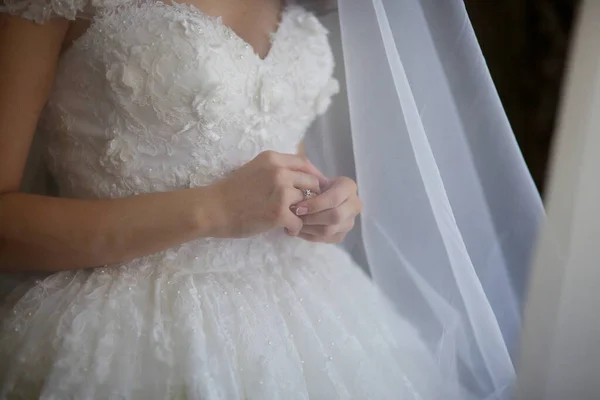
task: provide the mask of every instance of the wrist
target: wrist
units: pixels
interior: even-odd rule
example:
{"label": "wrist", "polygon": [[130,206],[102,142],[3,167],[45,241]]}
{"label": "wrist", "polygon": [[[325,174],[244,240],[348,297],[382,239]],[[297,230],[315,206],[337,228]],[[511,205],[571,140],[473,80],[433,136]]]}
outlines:
{"label": "wrist", "polygon": [[194,203],[192,219],[198,236],[203,237],[223,237],[223,233],[227,224],[227,215],[224,204],[224,196],[218,184],[211,185],[195,188],[196,196],[196,200]]}

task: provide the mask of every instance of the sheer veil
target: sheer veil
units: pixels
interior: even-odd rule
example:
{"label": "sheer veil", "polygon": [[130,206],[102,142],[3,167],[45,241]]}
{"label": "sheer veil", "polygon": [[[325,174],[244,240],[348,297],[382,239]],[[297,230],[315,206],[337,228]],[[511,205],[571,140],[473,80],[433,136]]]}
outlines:
{"label": "sheer veil", "polygon": [[338,63],[337,73],[345,89],[333,105],[331,112],[316,122],[307,139],[308,155],[329,174],[355,175],[364,204],[360,230],[345,244],[406,318],[418,328],[448,376],[459,374],[465,388],[464,399],[502,399],[511,397],[515,377],[513,362],[516,355],[530,259],[543,209],[541,201],[526,167],[488,71],[462,0],[339,0],[338,13],[326,15],[323,20],[330,30]]}

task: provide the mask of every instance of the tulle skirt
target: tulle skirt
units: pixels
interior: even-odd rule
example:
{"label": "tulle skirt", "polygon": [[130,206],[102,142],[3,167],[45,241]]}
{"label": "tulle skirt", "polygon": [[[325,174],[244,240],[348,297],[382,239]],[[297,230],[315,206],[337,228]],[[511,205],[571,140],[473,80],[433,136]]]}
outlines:
{"label": "tulle skirt", "polygon": [[60,273],[23,283],[3,302],[0,341],[0,399],[184,399],[223,400],[358,399],[362,400],[449,399],[448,387],[438,372],[436,363],[414,329],[396,313],[367,277],[345,252],[334,246],[309,243],[282,235],[272,234],[253,239],[200,241],[121,265]]}

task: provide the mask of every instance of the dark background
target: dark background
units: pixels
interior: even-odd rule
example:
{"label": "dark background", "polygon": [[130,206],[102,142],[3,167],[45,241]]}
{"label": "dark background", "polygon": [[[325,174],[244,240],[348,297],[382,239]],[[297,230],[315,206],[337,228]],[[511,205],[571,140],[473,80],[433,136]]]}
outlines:
{"label": "dark background", "polygon": [[524,156],[539,189],[543,192],[546,175],[548,159],[560,96],[562,83],[579,0],[464,0],[480,44],[508,116]]}

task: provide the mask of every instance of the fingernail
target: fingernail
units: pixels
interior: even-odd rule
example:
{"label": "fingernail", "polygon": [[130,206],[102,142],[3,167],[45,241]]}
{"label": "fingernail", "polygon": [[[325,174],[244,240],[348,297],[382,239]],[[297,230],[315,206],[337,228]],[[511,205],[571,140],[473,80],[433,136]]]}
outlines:
{"label": "fingernail", "polygon": [[296,210],[296,215],[299,216],[307,214],[308,210],[306,207],[298,207]]}

